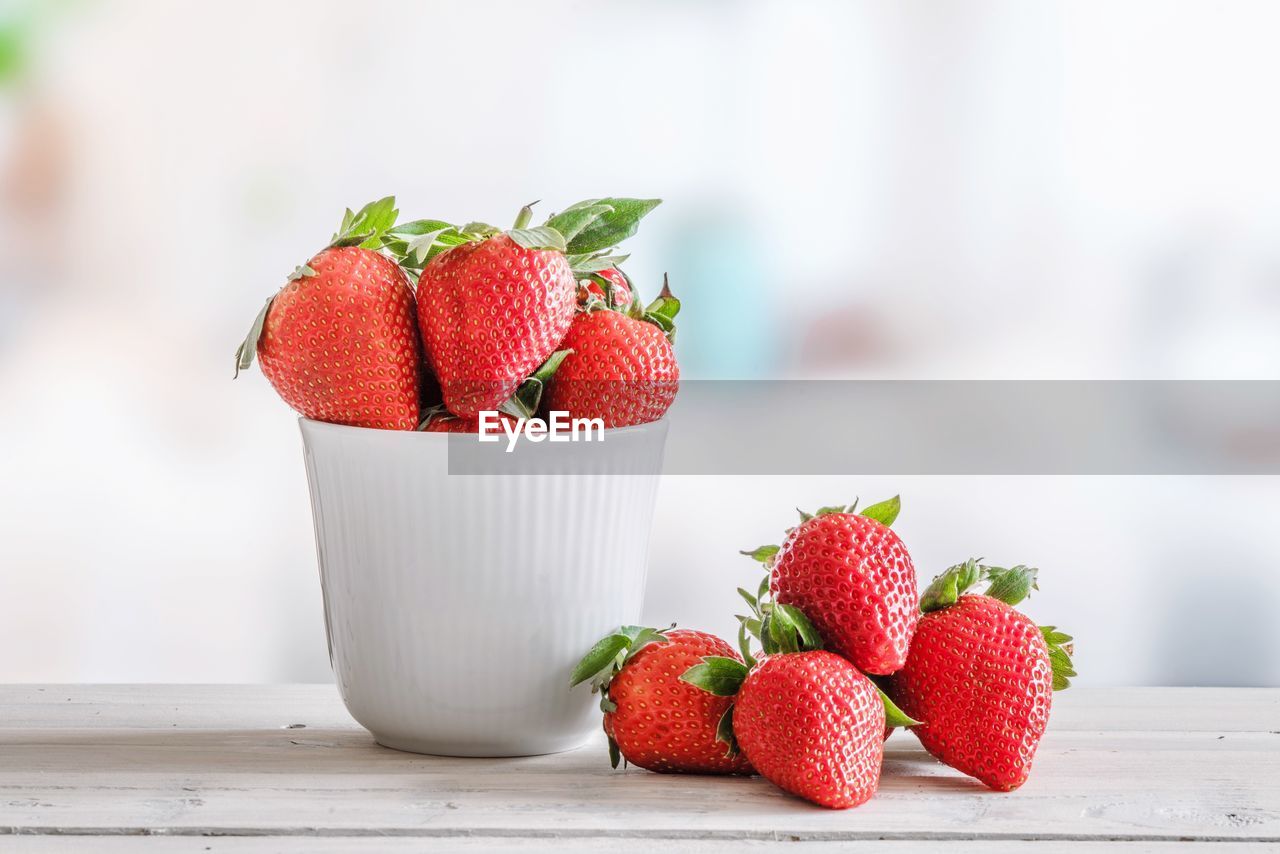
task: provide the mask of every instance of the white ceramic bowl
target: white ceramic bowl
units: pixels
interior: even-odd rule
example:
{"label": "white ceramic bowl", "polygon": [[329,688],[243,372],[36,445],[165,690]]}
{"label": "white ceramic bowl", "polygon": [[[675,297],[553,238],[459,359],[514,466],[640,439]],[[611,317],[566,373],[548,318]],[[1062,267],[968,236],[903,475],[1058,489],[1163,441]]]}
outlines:
{"label": "white ceramic bowl", "polygon": [[572,474],[449,475],[449,434],[364,429],[300,419],[312,504],[331,662],[347,709],[384,746],[415,752],[465,756],[513,756],[555,752],[578,747],[600,727],[600,712],[587,687],[567,688],[572,667],[591,645],[614,626],[637,622],[642,606],[651,522],[667,427],[662,422],[609,431]]}

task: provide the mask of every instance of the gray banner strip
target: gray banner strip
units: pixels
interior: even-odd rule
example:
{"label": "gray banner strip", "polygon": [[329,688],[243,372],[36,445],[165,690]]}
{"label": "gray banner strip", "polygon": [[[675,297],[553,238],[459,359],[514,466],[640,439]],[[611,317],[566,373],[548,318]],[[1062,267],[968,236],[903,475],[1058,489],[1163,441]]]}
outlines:
{"label": "gray banner strip", "polygon": [[[1280,381],[685,381],[667,418],[669,427],[662,473],[689,475],[759,474],[1138,475],[1280,474]],[[506,443],[479,445],[473,436],[455,436],[450,449],[450,471],[458,474],[588,472],[586,462],[605,449],[585,443],[549,445],[521,441],[514,453],[505,453]]]}

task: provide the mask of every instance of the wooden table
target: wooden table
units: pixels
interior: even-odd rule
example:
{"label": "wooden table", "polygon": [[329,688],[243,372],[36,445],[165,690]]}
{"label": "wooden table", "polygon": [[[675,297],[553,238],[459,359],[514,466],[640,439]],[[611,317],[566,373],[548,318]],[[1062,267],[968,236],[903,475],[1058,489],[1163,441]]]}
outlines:
{"label": "wooden table", "polygon": [[788,797],[761,779],[721,779],[610,771],[603,743],[571,753],[522,759],[484,760],[417,756],[381,748],[347,716],[332,686],[0,686],[0,851],[81,851],[455,851],[588,852],[631,849],[702,852],[752,851],[775,842],[804,842],[788,850],[815,852],[843,850],[855,839],[859,851],[886,854],[920,851],[1015,853],[1280,850],[1280,689],[1073,689],[1059,696],[1030,781],[1016,793],[996,794],[928,758],[909,734],[897,734],[889,742],[879,796],[861,808],[833,813]]}

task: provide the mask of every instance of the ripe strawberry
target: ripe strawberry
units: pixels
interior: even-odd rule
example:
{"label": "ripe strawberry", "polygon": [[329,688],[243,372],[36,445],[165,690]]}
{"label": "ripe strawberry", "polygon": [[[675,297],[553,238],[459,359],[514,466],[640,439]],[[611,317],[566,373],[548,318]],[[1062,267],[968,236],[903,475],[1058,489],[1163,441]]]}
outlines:
{"label": "ripe strawberry", "polygon": [[446,406],[464,419],[485,410],[495,410],[509,398],[524,379],[549,356],[568,330],[575,306],[575,280],[563,252],[541,246],[524,247],[507,234],[498,234],[442,252],[426,265],[418,282],[419,320],[427,354],[441,385]]}
{"label": "ripe strawberry", "polygon": [[265,375],[284,401],[307,418],[356,426],[410,430],[418,425],[422,354],[418,337],[413,293],[406,277],[396,263],[373,249],[381,245],[382,234],[396,219],[393,197],[369,204],[356,215],[349,210],[331,244],[294,272],[282,289],[266,303],[236,355],[237,371],[249,368],[256,354]]}
{"label": "ripe strawberry", "polygon": [[389,247],[407,269],[420,270],[417,297],[419,321],[426,352],[442,388],[445,405],[463,419],[503,406],[537,367],[547,360],[568,330],[576,304],[577,274],[588,275],[614,266],[623,258],[607,254],[610,247],[634,233],[639,222],[660,200],[604,199],[579,202],[535,228],[528,227],[533,206],[524,206],[511,229],[504,232],[480,222],[457,227],[434,219],[408,223],[392,231]]}
{"label": "ripe strawberry", "polygon": [[[441,405],[424,413],[424,417],[417,429],[421,432],[468,433],[480,433],[480,420],[479,416],[464,419],[453,415]],[[514,423],[516,419],[505,413],[499,412],[497,416],[500,421],[508,423]],[[502,433],[502,426],[497,426],[497,432]]]}
{"label": "ripe strawberry", "polygon": [[[748,649],[744,663],[735,657],[708,656],[680,678],[718,696],[735,696],[734,706],[726,713],[733,740],[760,773],[782,789],[826,807],[845,808],[862,804],[874,794],[878,785],[886,725],[912,726],[918,723],[901,712],[876,685],[843,657],[818,649],[822,640],[801,610],[785,604],[766,603],[762,606],[764,657],[758,664]],[[744,650],[748,641],[740,634]]]}
{"label": "ripe strawberry", "polygon": [[551,380],[546,406],[549,411],[566,411],[574,418],[601,418],[606,428],[627,426],[655,421],[666,413],[678,392],[679,370],[669,336],[674,332],[673,318],[679,310],[679,303],[664,284],[663,294],[645,311],[643,320],[616,311],[594,310],[576,316],[560,348],[570,352]]}
{"label": "ripe strawberry", "polygon": [[728,644],[713,635],[691,630],[658,631],[636,627],[622,627],[596,644],[574,671],[572,685],[592,679],[593,690],[599,690],[613,766],[617,767],[619,754],[631,763],[656,772],[752,774],[750,764],[739,754],[730,755],[727,745],[717,737],[718,729],[731,700],[716,697],[680,680],[680,676],[707,656],[737,656]]}
{"label": "ripe strawberry", "polygon": [[776,602],[797,606],[810,618],[829,649],[849,659],[858,669],[871,674],[889,674],[899,669],[907,658],[908,645],[919,616],[916,574],[909,554],[899,537],[889,528],[901,508],[897,497],[854,513],[855,507],[826,507],[813,516],[802,512],[802,523],[790,531],[782,546],[764,546],[748,554],[770,566],[770,589]]}
{"label": "ripe strawberry", "polygon": [[856,806],[868,800],[877,790],[882,761],[885,711],[874,685],[848,661],[826,650],[768,656],[748,674],[736,696],[733,727],[739,747],[760,773],[780,788],[823,806],[841,809]]}
{"label": "ripe strawberry", "polygon": [[626,312],[634,302],[632,288],[629,278],[618,267],[609,267],[594,273],[588,274],[586,278],[580,279],[577,297],[579,309],[585,309],[594,302],[602,303],[606,307]]}
{"label": "ripe strawberry", "polygon": [[[928,751],[943,762],[999,791],[1014,790],[1025,782],[1050,713],[1053,690],[1067,687],[1075,673],[1065,646],[1071,639],[1050,626],[1042,629],[1012,607],[1035,587],[1036,570],[1020,566],[1009,569],[981,566],[972,560],[947,570],[934,581],[922,597],[923,614],[904,667],[890,679],[889,693],[906,713],[925,722],[913,730]],[[960,595],[983,577],[993,582],[985,595]]]}

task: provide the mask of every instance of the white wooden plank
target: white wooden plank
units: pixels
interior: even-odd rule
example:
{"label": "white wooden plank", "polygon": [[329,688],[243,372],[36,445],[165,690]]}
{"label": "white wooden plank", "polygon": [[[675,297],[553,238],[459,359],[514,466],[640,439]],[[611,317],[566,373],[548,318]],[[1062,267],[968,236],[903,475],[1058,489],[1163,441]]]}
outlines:
{"label": "white wooden plank", "polygon": [[[822,810],[788,797],[762,780],[731,780],[610,771],[601,746],[568,754],[507,760],[471,760],[416,756],[382,749],[342,713],[329,686],[68,689],[0,689],[0,833],[138,833],[321,836],[402,835],[442,842],[480,835],[495,839],[598,840],[605,837],[692,842],[740,839],[875,840],[1005,839],[1072,843],[1077,840],[1280,840],[1280,736],[1264,728],[1276,692],[1178,691],[1169,703],[1153,688],[1141,691],[1143,702],[1165,710],[1160,732],[1059,727],[1059,719],[1072,720],[1071,704],[1061,703],[1030,782],[1017,793],[995,794],[926,757],[908,734],[890,740],[881,794],[871,803],[843,814]],[[1177,709],[1192,709],[1191,717],[1225,707],[1237,726],[1258,729],[1215,732],[1178,727]],[[1077,695],[1105,709],[1128,709],[1103,690]],[[1082,711],[1076,723],[1101,723]],[[306,729],[281,728],[306,721]]]}
{"label": "white wooden plank", "polygon": [[[62,727],[259,729],[301,722],[320,727],[354,725],[332,684],[296,684],[284,685],[0,685],[0,730]],[[1051,727],[1055,730],[1164,731],[1280,731],[1280,688],[1074,688],[1056,695]]]}
{"label": "white wooden plank", "polygon": [[445,836],[480,832],[541,832],[556,836],[592,835],[838,838],[875,838],[886,835],[1042,838],[1274,838],[1280,836],[1280,738],[1262,734],[1235,734],[1221,739],[1203,734],[1055,734],[1046,741],[1033,779],[1016,794],[994,794],[922,755],[910,737],[895,740],[887,759],[881,793],[871,804],[842,814],[819,810],[785,795],[763,781],[679,777],[609,770],[601,748],[552,757],[491,761],[413,757],[376,747],[363,734],[328,730],[294,738],[290,733],[119,733],[110,737],[75,731],[0,739],[0,824],[42,831],[158,828],[173,832],[353,833],[376,827],[377,832]]}
{"label": "white wooden plank", "polygon": [[[349,838],[285,837],[234,838],[220,837],[75,837],[27,836],[0,841],[0,849],[13,854],[76,854],[87,851],[109,854],[258,854],[273,852],[305,854],[405,854],[429,850],[434,854],[480,854],[512,852],[523,854],[623,854],[628,851],[654,852],[652,842],[602,839],[548,840],[483,837],[424,841],[416,838]],[[955,841],[946,843],[946,854],[1175,854],[1187,854],[1189,845],[1181,842],[981,841]],[[849,842],[773,842],[746,840],[663,840],[661,854],[749,854],[779,849],[798,854],[844,854],[850,850]],[[937,842],[872,840],[857,843],[857,854],[938,854]],[[1189,854],[1259,854],[1276,848],[1266,843],[1194,843]]]}

